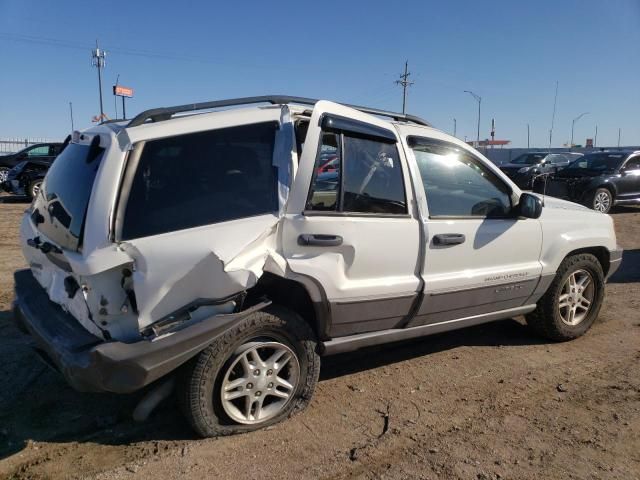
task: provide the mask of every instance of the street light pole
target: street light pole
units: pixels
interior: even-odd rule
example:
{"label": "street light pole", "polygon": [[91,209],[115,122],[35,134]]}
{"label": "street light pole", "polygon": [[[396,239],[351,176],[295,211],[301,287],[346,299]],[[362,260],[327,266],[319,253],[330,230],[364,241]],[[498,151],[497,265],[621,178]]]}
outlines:
{"label": "street light pole", "polygon": [[571,143],[570,148],[573,149],[574,143],[574,127],[576,122],[585,115],[586,115],[590,112],[582,112],[578,117],[574,118],[572,122],[571,137]]}
{"label": "street light pole", "polygon": [[456,137],[457,129],[457,122],[456,118],[453,118],[454,129],[453,130],[453,136]]}
{"label": "street light pole", "polygon": [[466,90],[463,92],[471,94],[470,95],[478,102],[478,110],[477,131],[477,135],[476,148],[479,148],[480,143],[480,132],[481,110],[481,104],[482,98],[478,95],[471,91]]}

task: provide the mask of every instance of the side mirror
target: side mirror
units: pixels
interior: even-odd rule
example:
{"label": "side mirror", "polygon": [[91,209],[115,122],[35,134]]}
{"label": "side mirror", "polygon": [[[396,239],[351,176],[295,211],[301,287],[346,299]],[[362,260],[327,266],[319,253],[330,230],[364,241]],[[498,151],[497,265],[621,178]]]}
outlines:
{"label": "side mirror", "polygon": [[535,219],[539,218],[542,212],[542,202],[540,198],[532,194],[526,192],[521,194],[519,202],[516,206],[516,212],[518,217]]}

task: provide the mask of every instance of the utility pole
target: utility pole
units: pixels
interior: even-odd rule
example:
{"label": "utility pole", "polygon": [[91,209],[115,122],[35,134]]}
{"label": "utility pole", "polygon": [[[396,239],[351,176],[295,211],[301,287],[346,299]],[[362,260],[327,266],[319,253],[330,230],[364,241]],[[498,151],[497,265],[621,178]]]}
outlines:
{"label": "utility pole", "polygon": [[482,98],[478,95],[471,91],[466,90],[463,92],[471,94],[470,95],[478,102],[478,109],[477,130],[477,135],[476,148],[479,148],[480,144],[480,132],[481,110],[481,104]]}
{"label": "utility pole", "polygon": [[559,82],[557,80],[556,82],[556,86],[554,100],[553,112],[552,117],[551,128],[549,132],[549,151],[551,150],[552,140],[553,131],[556,112],[557,101],[558,89]]}
{"label": "utility pole", "polygon": [[574,127],[576,122],[585,115],[586,115],[590,112],[585,112],[583,113],[582,113],[577,117],[573,119],[572,124],[571,133],[571,137],[570,148],[573,149],[574,143]]}
{"label": "utility pole", "polygon": [[454,129],[453,130],[453,136],[456,137],[457,127],[457,122],[456,118],[453,118]]}
{"label": "utility pole", "polygon": [[492,143],[491,147],[492,149],[494,148],[495,132],[495,121],[492,117],[491,130],[491,139]]}
{"label": "utility pole", "polygon": [[527,147],[529,150],[530,146],[530,126],[531,125],[527,124]]}
{"label": "utility pole", "polygon": [[408,72],[408,59],[405,64],[404,74],[400,74],[400,80],[397,80],[395,83],[403,87],[403,97],[402,112],[404,115],[406,107],[407,87],[415,83],[408,81],[408,77],[410,76],[410,72]]}
{"label": "utility pole", "polygon": [[100,110],[100,122],[104,121],[103,97],[102,94],[102,70],[105,66],[105,62],[106,52],[100,49],[98,45],[98,41],[96,39],[96,48],[92,52],[92,65],[96,67],[98,71],[99,92]]}
{"label": "utility pole", "polygon": [[594,144],[594,148],[596,147],[597,143],[598,127],[596,124],[595,129]]}
{"label": "utility pole", "polygon": [[73,133],[74,129],[74,124],[73,113],[72,102],[69,102],[70,114],[71,126],[71,130]]}
{"label": "utility pole", "polygon": [[621,139],[621,128],[619,128],[618,131],[618,141],[617,145],[618,149],[620,147]]}

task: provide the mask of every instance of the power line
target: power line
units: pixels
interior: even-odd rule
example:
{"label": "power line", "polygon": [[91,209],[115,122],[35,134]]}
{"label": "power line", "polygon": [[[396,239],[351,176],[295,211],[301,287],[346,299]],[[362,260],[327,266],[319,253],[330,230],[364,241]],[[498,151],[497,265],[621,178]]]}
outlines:
{"label": "power line", "polygon": [[405,114],[406,105],[407,87],[413,85],[415,82],[408,81],[408,77],[412,74],[408,71],[408,59],[405,63],[404,74],[400,74],[400,80],[396,80],[395,83],[401,85],[403,88],[403,96],[402,113]]}

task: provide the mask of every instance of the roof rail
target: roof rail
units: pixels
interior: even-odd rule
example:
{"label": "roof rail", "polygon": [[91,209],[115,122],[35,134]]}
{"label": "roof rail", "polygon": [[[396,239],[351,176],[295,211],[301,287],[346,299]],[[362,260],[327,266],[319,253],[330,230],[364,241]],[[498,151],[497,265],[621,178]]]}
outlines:
{"label": "roof rail", "polygon": [[[170,119],[173,115],[178,113],[199,111],[217,108],[261,103],[280,104],[291,104],[314,105],[320,100],[301,97],[276,95],[247,97],[206,102],[146,110],[135,116],[127,125],[128,128],[141,125],[149,121],[156,122]],[[416,116],[407,114],[391,112],[373,108],[346,104],[342,105],[367,113],[375,115],[389,117],[397,121],[403,121],[431,127],[430,123]]]}

